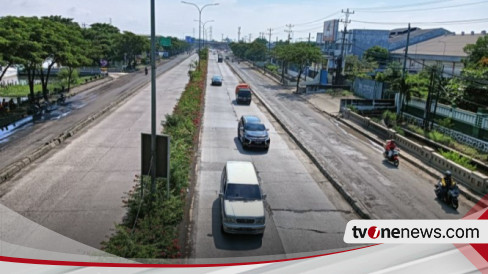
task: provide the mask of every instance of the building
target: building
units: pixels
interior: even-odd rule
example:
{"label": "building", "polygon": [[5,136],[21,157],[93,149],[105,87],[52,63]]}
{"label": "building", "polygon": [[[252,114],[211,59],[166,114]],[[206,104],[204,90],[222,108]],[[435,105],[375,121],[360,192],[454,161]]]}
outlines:
{"label": "building", "polygon": [[[424,69],[424,67],[439,64],[444,66],[444,76],[448,77],[454,75],[459,75],[464,67],[462,60],[468,56],[463,50],[466,45],[471,44],[475,44],[478,39],[486,34],[486,30],[479,34],[472,32],[469,34],[462,33],[457,35],[453,34],[448,34],[429,39],[415,44],[409,43],[408,53],[407,70],[414,72],[418,72]],[[395,59],[403,62],[405,51],[405,44],[404,46],[395,50],[391,51],[391,56]]]}

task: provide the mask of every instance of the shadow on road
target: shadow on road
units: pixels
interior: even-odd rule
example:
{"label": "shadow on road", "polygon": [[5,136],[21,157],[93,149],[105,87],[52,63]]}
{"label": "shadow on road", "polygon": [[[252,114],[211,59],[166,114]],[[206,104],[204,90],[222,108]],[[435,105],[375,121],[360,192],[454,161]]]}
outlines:
{"label": "shadow on road", "polygon": [[382,164],[389,169],[394,169],[392,170],[399,169],[401,164],[401,162],[398,167],[396,167],[391,163],[387,160],[385,159],[383,159]]}
{"label": "shadow on road", "polygon": [[441,206],[442,210],[448,214],[457,215],[461,214],[456,210],[454,209],[449,205],[448,205],[444,202],[440,200],[436,197],[435,198],[435,199],[440,206]]}
{"label": "shadow on road", "polygon": [[213,202],[212,209],[212,234],[214,241],[215,246],[217,249],[230,250],[252,250],[260,248],[262,245],[262,235],[237,235],[227,234],[223,232],[220,211],[221,210],[219,197]]}
{"label": "shadow on road", "polygon": [[263,148],[250,148],[244,149],[242,146],[242,144],[237,136],[236,138],[235,136],[234,141],[236,147],[241,154],[248,155],[262,155],[267,154],[268,151]]}

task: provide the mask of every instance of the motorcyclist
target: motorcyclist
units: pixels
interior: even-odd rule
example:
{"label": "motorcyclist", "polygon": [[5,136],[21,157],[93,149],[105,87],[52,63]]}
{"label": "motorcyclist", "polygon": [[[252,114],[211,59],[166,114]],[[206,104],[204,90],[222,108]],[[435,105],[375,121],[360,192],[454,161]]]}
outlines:
{"label": "motorcyclist", "polygon": [[447,199],[448,191],[450,189],[454,188],[456,184],[452,178],[451,173],[451,171],[447,170],[446,170],[444,174],[444,176],[441,180],[441,189],[443,193],[444,199]]}
{"label": "motorcyclist", "polygon": [[145,67],[145,75],[149,74],[148,73],[148,69],[149,68]]}
{"label": "motorcyclist", "polygon": [[385,146],[385,151],[387,154],[388,159],[391,159],[393,152],[397,147],[395,141],[393,140],[388,140]]}

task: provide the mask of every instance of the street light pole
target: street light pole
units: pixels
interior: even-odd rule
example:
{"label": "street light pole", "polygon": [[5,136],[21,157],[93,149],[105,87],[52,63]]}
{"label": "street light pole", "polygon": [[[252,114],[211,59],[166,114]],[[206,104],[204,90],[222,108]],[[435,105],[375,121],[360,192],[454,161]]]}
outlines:
{"label": "street light pole", "polygon": [[199,12],[199,53],[201,49],[201,14],[204,8],[208,6],[214,6],[219,5],[219,3],[215,3],[203,5],[201,8],[197,5],[194,3],[183,1],[180,2],[186,4],[196,7]]}
{"label": "street light pole", "polygon": [[156,190],[156,184],[155,180],[156,176],[156,123],[156,84],[155,77],[156,79],[155,52],[155,0],[151,0],[151,51],[150,55],[151,61],[151,190],[152,198],[153,200]]}
{"label": "street light pole", "polygon": [[[216,22],[213,20],[207,20],[209,21],[205,21],[203,24],[204,36],[203,34],[204,38],[202,39],[204,39],[203,43],[203,47],[205,47],[205,39],[206,35],[205,32],[206,34],[205,29],[205,25],[210,22]],[[196,21],[195,19],[194,21]]]}

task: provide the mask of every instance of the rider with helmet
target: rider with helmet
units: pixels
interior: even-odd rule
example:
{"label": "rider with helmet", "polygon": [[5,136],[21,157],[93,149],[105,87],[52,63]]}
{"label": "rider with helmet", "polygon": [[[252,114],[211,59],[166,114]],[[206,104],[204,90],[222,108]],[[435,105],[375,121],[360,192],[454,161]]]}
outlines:
{"label": "rider with helmet", "polygon": [[443,197],[446,199],[448,194],[448,190],[455,187],[456,184],[452,178],[452,176],[451,171],[447,170],[444,172],[444,176],[441,180],[441,188],[443,193]]}

